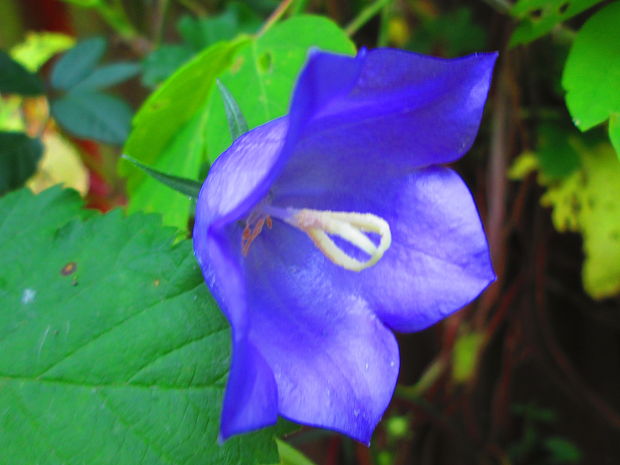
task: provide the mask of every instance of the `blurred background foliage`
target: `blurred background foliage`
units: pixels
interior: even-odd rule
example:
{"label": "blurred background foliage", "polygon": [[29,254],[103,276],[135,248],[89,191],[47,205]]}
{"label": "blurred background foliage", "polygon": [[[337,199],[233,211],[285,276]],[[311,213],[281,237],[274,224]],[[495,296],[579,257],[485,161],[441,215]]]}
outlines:
{"label": "blurred background foliage", "polygon": [[[175,175],[204,179],[210,162],[231,142],[228,131],[205,126],[226,125],[220,95],[211,93],[218,76],[240,103],[251,127],[286,112],[290,87],[277,79],[292,81],[310,45],[351,54],[355,47],[388,46],[447,57],[492,50],[501,52],[480,135],[471,153],[455,165],[473,190],[486,226],[499,279],[479,300],[441,324],[417,334],[400,336],[402,369],[395,397],[369,449],[334,433],[304,428],[278,444],[283,464],[310,463],[297,449],[319,464],[515,464],[620,464],[620,99],[620,2],[592,0],[482,0],[478,1],[432,0],[252,0],[233,2],[210,0],[5,0],[0,3],[0,195],[25,185],[37,193],[60,182],[79,191],[90,207],[104,211],[123,205],[130,211],[156,211],[185,238],[190,232],[192,201],[161,186],[118,159],[122,152]],[[287,21],[264,33],[259,33],[275,10]],[[167,114],[160,109],[169,100],[180,102],[181,114]],[[258,85],[267,93],[259,101]],[[309,21],[305,14],[321,15]]]}

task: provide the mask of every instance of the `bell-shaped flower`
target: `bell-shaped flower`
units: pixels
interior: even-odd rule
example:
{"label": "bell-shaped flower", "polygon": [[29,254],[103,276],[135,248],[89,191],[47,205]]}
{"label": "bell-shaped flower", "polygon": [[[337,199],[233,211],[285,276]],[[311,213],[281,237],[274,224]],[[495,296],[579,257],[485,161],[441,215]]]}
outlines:
{"label": "bell-shaped flower", "polygon": [[399,370],[398,348],[393,331],[408,332],[424,329],[469,303],[495,278],[483,229],[469,190],[455,172],[440,165],[458,160],[470,147],[477,133],[497,54],[477,54],[458,59],[439,59],[397,50],[377,49],[351,57],[312,51],[296,85],[289,114],[254,129],[239,137],[214,163],[198,198],[194,236],[195,252],[208,286],[232,326],[232,359],[221,419],[222,438],[275,423],[279,415],[297,422],[337,430],[366,444],[391,399]]}

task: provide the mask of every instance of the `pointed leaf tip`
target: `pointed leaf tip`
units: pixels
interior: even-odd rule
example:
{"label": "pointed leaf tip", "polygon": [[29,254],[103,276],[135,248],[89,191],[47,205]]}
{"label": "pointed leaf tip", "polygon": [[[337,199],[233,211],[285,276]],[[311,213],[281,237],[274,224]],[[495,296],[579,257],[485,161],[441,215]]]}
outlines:
{"label": "pointed leaf tip", "polygon": [[216,82],[224,103],[227,120],[232,139],[235,140],[240,136],[248,131],[248,125],[246,120],[242,113],[240,108],[237,102],[231,93],[218,78]]}
{"label": "pointed leaf tip", "polygon": [[143,164],[129,155],[124,154],[120,157],[126,160],[146,173],[161,183],[174,190],[188,196],[193,199],[197,199],[202,185],[197,181],[164,173],[153,168]]}

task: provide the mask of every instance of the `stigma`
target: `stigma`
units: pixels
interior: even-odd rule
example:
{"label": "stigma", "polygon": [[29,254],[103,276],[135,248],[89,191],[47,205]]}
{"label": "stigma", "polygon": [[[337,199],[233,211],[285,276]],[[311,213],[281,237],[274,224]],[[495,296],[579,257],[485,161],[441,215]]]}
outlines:
{"label": "stigma", "polygon": [[[272,224],[272,217],[278,219],[291,226],[304,232],[312,241],[317,248],[333,263],[345,269],[358,272],[375,265],[389,248],[391,244],[391,233],[389,225],[383,218],[370,213],[348,212],[325,210],[282,208],[263,204],[259,210],[251,214],[242,233],[242,252],[244,256],[248,254],[251,244],[262,231],[265,225],[271,230]],[[367,256],[364,261],[352,256],[334,241],[333,237],[338,237],[353,246]],[[369,237],[369,233],[379,235],[379,240],[377,244]]]}

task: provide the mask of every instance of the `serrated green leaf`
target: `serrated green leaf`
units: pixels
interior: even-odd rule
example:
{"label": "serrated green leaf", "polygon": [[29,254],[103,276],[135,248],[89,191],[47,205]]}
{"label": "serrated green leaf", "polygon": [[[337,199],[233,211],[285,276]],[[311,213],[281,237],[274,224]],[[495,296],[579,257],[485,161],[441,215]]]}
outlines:
{"label": "serrated green leaf", "polygon": [[232,140],[236,140],[241,135],[248,131],[248,125],[235,98],[221,82],[222,81],[217,80],[217,86],[224,103],[225,111],[226,116],[231,137]]}
{"label": "serrated green leaf", "polygon": [[558,24],[582,12],[603,0],[518,0],[510,10],[511,14],[521,21],[512,35],[509,44],[511,46],[528,43],[548,33]]}
{"label": "serrated green leaf", "polygon": [[0,462],[9,464],[126,465],[145,463],[152,465],[226,465],[272,463],[278,460],[273,437],[285,427],[281,426],[233,438],[220,445],[217,441],[220,407],[229,359],[229,329],[209,294],[193,257],[189,240],[173,245],[174,230],[162,228],[157,216],[141,214],[126,217],[119,211],[99,216],[81,209],[78,193],[54,188],[36,196],[23,189],[0,200],[0,354]]}
{"label": "serrated green leaf", "polygon": [[136,63],[126,62],[118,62],[102,66],[94,70],[77,84],[73,87],[72,92],[91,90],[97,90],[115,85],[128,79],[138,74],[140,70],[140,65]]}
{"label": "serrated green leaf", "polygon": [[620,44],[620,2],[614,2],[603,8],[591,17],[579,31],[569,53],[562,78],[562,84],[566,91],[566,103],[575,124],[580,130],[584,131],[607,120],[613,113],[620,113]]}
{"label": "serrated green leaf", "polygon": [[0,195],[23,186],[26,181],[35,173],[38,163],[43,153],[43,146],[39,139],[31,138],[24,133],[16,132],[6,132],[2,131],[0,134]]}
{"label": "serrated green leaf", "polygon": [[[298,75],[306,60],[309,49],[313,47],[344,54],[355,54],[355,46],[341,29],[333,22],[325,18],[316,16],[300,15],[275,25],[263,35],[248,43],[237,53],[229,70],[220,77],[221,81],[236,98],[251,129],[252,128],[283,115],[287,112],[294,84]],[[207,132],[207,148],[211,162],[232,143],[232,138],[227,132],[219,130]],[[222,98],[217,94],[209,102],[209,127],[226,127],[226,117]]]}
{"label": "serrated green leaf", "polygon": [[28,96],[34,96],[42,94],[44,90],[43,84],[37,76],[29,71],[5,52],[0,49],[0,93],[10,93]]}
{"label": "serrated green leaf", "polygon": [[195,201],[198,197],[202,184],[196,181],[190,179],[173,176],[167,174],[153,169],[143,164],[129,156],[123,154],[122,158],[126,160],[138,168],[145,172],[154,179],[176,191],[191,198]]}
{"label": "serrated green leaf", "polygon": [[102,57],[107,47],[106,41],[103,38],[97,37],[86,40],[80,42],[74,47],[63,55],[56,63],[53,68],[51,74],[51,84],[54,88],[67,91],[89,75],[94,70],[96,65]]}
{"label": "serrated green leaf", "polygon": [[[206,159],[205,134],[211,131],[222,131],[226,123],[219,128],[207,123],[209,114],[205,106],[215,82],[216,76],[229,66],[234,52],[249,39],[242,38],[232,42],[215,44],[187,63],[164,83],[148,99],[133,120],[134,126],[123,152],[160,171],[184,178],[198,179],[201,168]],[[129,211],[154,211],[163,214],[164,223],[185,230],[190,213],[191,202],[186,196],[171,192],[164,186],[137,170],[129,170],[121,165],[120,170],[128,179]]]}
{"label": "serrated green leaf", "polygon": [[132,110],[124,101],[112,96],[97,92],[83,91],[85,92],[71,92],[57,100],[52,101],[51,106],[52,114],[62,127],[77,136],[115,145],[122,145],[128,136],[132,115]]}

